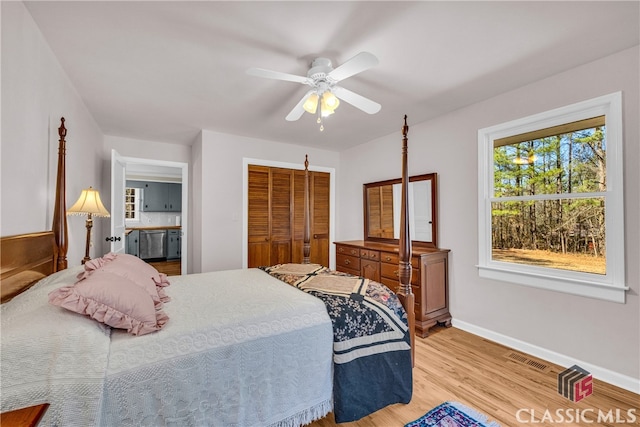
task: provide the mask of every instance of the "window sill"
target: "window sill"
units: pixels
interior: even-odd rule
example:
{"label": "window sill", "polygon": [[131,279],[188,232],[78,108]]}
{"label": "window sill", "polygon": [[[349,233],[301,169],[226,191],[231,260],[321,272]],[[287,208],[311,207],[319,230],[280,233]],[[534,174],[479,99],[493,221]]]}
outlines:
{"label": "window sill", "polygon": [[497,266],[481,266],[477,265],[479,277],[489,279],[503,281],[521,285],[560,292],[624,304],[625,300],[626,292],[629,288],[625,286],[618,286],[606,283],[599,283],[594,281],[563,277],[529,271],[515,271],[510,268],[504,268]]}

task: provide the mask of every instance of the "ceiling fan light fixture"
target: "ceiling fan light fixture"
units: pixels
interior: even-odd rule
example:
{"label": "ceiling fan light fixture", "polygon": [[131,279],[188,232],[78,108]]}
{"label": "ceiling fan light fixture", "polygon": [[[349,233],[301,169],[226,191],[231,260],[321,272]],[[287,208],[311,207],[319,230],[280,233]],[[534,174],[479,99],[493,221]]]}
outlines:
{"label": "ceiling fan light fixture", "polygon": [[311,114],[315,114],[317,110],[319,96],[315,93],[312,93],[306,100],[303,105],[304,110]]}
{"label": "ceiling fan light fixture", "polygon": [[332,110],[334,110],[339,106],[340,102],[338,98],[331,92],[330,91],[326,91],[323,95],[323,99],[326,105],[326,106]]}
{"label": "ceiling fan light fixture", "polygon": [[334,113],[340,103],[338,99],[334,94],[329,91],[325,91],[322,96],[321,101],[321,116],[326,117]]}
{"label": "ceiling fan light fixture", "polygon": [[328,58],[317,58],[313,60],[306,76],[297,75],[259,68],[251,68],[247,70],[247,74],[260,77],[293,82],[307,85],[311,87],[301,98],[285,118],[288,121],[295,121],[301,118],[305,112],[316,115],[322,131],[322,118],[333,114],[342,101],[346,102],[369,114],[375,114],[381,109],[380,104],[338,85],[341,81],[374,67],[378,64],[378,59],[372,54],[368,52],[361,52],[334,69],[331,62]]}

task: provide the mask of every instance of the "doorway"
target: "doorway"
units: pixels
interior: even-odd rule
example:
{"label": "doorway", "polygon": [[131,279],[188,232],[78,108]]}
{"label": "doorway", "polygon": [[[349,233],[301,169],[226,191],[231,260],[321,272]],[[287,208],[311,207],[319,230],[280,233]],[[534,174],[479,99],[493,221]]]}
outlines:
{"label": "doorway", "polygon": [[[181,210],[179,214],[174,213],[170,216],[166,215],[162,216],[156,215],[155,220],[161,219],[163,224],[153,223],[149,216],[144,217],[145,221],[134,222],[125,220],[124,228],[155,226],[165,225],[174,228],[179,225],[179,231],[180,270],[182,274],[187,274],[188,258],[188,231],[189,227],[188,216],[188,163],[176,162],[119,156],[114,152],[112,156],[112,167],[117,157],[125,166],[125,176],[122,183],[116,182],[112,187],[112,200],[125,201],[126,181],[172,182],[181,184]],[[113,220],[117,217],[112,215],[112,230],[114,230]],[[124,242],[126,236],[121,236]]]}

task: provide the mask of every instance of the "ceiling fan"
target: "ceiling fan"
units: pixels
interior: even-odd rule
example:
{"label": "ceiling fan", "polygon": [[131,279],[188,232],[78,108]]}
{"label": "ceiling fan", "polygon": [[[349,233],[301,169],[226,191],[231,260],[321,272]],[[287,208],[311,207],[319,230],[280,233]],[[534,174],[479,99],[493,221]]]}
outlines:
{"label": "ceiling fan", "polygon": [[341,65],[334,69],[330,60],[326,58],[320,57],[313,60],[306,77],[258,68],[251,68],[247,70],[247,74],[260,77],[294,82],[305,84],[311,87],[286,117],[286,121],[297,121],[306,111],[312,114],[318,114],[317,120],[320,125],[320,130],[323,130],[322,119],[333,113],[339,104],[340,99],[369,114],[374,114],[381,110],[381,105],[371,100],[342,87],[337,84],[347,78],[371,68],[378,64],[378,60],[373,54],[366,52],[361,52]]}

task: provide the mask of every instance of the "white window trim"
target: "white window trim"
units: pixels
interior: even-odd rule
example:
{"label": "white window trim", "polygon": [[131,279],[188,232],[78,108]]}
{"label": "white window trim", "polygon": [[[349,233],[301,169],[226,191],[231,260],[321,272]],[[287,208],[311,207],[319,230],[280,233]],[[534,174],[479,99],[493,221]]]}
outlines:
{"label": "white window trim", "polygon": [[[624,219],[622,135],[622,92],[614,93],[505,123],[478,130],[478,224],[479,230],[478,271],[480,277],[621,303],[625,302],[626,292],[629,288],[625,285]],[[605,115],[607,134],[607,188],[605,194],[605,216],[607,256],[606,263],[606,274],[602,275],[554,269],[491,260],[491,204],[493,193],[493,144],[494,140],[563,124],[600,115]]]}

